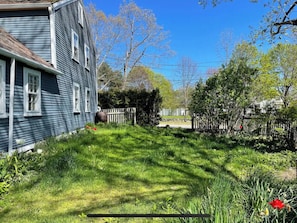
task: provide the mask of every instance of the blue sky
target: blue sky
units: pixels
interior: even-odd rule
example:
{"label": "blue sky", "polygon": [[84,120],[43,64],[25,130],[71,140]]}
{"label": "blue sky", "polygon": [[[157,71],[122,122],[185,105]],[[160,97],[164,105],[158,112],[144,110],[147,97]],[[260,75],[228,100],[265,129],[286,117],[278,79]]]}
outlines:
{"label": "blue sky", "polygon": [[[216,68],[220,67],[226,57],[224,55],[224,50],[220,47],[224,33],[232,33],[232,40],[230,46],[243,40],[248,40],[251,31],[251,27],[257,28],[262,18],[266,13],[267,8],[264,8],[261,0],[257,3],[252,3],[248,0],[233,0],[233,2],[224,2],[215,7],[209,6],[203,8],[198,4],[198,0],[133,0],[139,7],[152,10],[156,17],[158,25],[163,26],[165,30],[170,32],[171,49],[175,52],[175,56],[164,60],[161,67],[156,72],[162,74],[171,81],[175,88],[179,86],[180,80],[176,75],[177,64],[182,57],[188,57],[198,64],[198,69],[199,73],[202,78],[206,78],[206,71],[210,68]],[[119,6],[123,0],[84,0],[84,4],[87,5],[91,2],[96,5],[97,9],[104,11],[107,15],[111,14],[114,15],[118,14]]]}

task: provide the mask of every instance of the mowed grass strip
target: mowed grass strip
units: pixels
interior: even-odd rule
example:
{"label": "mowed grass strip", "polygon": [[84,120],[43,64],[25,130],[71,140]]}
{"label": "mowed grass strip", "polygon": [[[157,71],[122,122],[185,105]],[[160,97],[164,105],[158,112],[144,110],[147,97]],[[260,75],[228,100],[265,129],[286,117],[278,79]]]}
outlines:
{"label": "mowed grass strip", "polygon": [[[15,186],[0,202],[0,222],[116,222],[116,219],[88,219],[84,216],[89,213],[139,213],[143,214],[168,212],[168,205],[173,204],[182,208],[184,203],[203,195],[208,185],[219,175],[224,175],[236,180],[242,179],[249,173],[258,169],[262,171],[275,171],[286,167],[284,161],[287,157],[266,153],[261,153],[242,146],[237,146],[225,140],[217,140],[180,129],[152,128],[146,128],[135,126],[98,125],[95,130],[91,129],[82,131],[76,135],[60,139],[59,141],[52,139],[40,146],[44,151],[39,167]],[[126,219],[122,221],[135,222],[150,222],[146,219]]]}

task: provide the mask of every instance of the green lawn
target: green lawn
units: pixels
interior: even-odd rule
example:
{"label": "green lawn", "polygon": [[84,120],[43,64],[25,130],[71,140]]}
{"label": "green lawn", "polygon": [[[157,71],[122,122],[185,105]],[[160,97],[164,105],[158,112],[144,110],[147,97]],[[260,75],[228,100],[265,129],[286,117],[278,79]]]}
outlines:
{"label": "green lawn", "polygon": [[[157,128],[146,128],[129,126],[99,125],[96,130],[91,129],[82,131],[75,136],[62,138],[59,141],[52,139],[39,146],[44,151],[42,155],[38,155],[34,164],[21,179],[21,183],[14,185],[10,190],[0,201],[0,222],[118,222],[117,219],[90,219],[83,216],[89,213],[167,213],[176,209],[171,207],[183,208],[190,201],[198,198],[206,193],[206,189],[215,178],[222,175],[236,181],[244,179],[248,173],[258,170],[265,172],[272,172],[289,167],[288,153],[261,153],[242,146],[238,146],[226,139],[217,140],[213,138],[200,136],[196,133],[188,132],[179,129]],[[123,219],[119,222],[152,222],[148,219]],[[155,219],[154,222],[163,222],[162,219]]]}

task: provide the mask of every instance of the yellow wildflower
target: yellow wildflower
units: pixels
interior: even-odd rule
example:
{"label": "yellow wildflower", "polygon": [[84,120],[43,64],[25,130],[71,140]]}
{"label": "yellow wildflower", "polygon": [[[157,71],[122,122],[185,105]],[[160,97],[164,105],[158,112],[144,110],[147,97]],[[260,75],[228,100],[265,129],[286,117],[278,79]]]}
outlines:
{"label": "yellow wildflower", "polygon": [[268,216],[269,215],[269,211],[267,207],[264,212],[265,216]]}

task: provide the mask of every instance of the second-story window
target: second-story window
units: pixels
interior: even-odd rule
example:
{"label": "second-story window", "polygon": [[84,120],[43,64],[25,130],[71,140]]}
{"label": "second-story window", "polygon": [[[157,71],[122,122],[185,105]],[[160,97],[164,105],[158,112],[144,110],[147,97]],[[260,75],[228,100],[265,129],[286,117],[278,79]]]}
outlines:
{"label": "second-story window", "polygon": [[72,59],[73,59],[78,62],[79,62],[79,38],[77,34],[73,29],[72,31]]}
{"label": "second-story window", "polygon": [[6,105],[5,101],[6,97],[5,92],[5,88],[6,84],[5,79],[6,74],[5,71],[6,70],[5,65],[6,65],[5,61],[1,60],[0,61],[0,117],[5,115],[6,111]]}
{"label": "second-story window", "polygon": [[90,68],[90,49],[85,43],[85,48],[84,46],[85,50],[85,68],[89,70]]}
{"label": "second-story window", "polygon": [[83,14],[84,16],[83,12],[83,8],[80,2],[78,4],[78,22],[83,28],[83,22],[84,24],[83,18]]}

